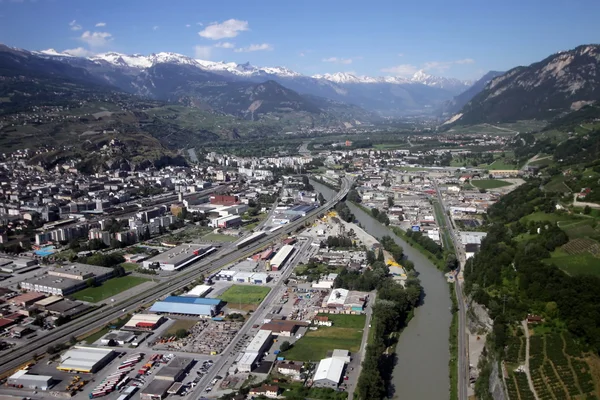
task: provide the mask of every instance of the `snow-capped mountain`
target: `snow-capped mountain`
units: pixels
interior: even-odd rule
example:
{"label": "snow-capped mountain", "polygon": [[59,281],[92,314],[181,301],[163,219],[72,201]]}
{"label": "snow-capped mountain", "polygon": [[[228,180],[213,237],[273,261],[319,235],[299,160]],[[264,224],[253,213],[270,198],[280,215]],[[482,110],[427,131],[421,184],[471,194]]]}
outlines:
{"label": "snow-capped mountain", "polygon": [[[261,67],[246,63],[240,64],[232,62],[212,61],[197,59],[176,53],[164,52],[147,55],[134,54],[130,55],[113,52],[104,53],[87,58],[77,57],[51,49],[34,53],[42,57],[62,61],[87,70],[97,76],[106,80],[111,84],[142,95],[156,96],[157,88],[151,87],[158,79],[164,82],[165,88],[169,87],[168,81],[211,82],[226,81],[262,83],[268,80],[273,80],[280,84],[301,94],[324,97],[331,100],[357,105],[371,111],[375,111],[388,115],[397,115],[429,112],[468,88],[468,83],[453,79],[432,76],[420,71],[410,78],[387,76],[380,77],[358,76],[350,73],[340,72],[329,74],[307,76],[284,67]],[[169,89],[164,89],[159,96],[168,97]]]}
{"label": "snow-capped mountain", "polygon": [[363,83],[368,84],[382,83],[399,84],[419,83],[427,86],[450,90],[465,90],[471,85],[471,81],[461,81],[457,79],[433,76],[425,73],[423,70],[419,70],[411,78],[407,78],[390,76],[380,77],[358,76],[348,73],[338,73],[318,75],[313,75],[313,78],[326,80],[340,84],[359,84]]}

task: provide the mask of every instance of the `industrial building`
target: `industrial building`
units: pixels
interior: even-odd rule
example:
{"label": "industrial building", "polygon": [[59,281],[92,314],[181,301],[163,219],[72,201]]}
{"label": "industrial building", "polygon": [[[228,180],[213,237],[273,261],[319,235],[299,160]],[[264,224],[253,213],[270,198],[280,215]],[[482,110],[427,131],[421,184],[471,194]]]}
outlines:
{"label": "industrial building", "polygon": [[156,374],[155,379],[158,380],[162,380],[171,382],[180,382],[184,378],[186,374],[190,369],[194,360],[190,358],[185,358],[175,357],[170,363],[160,369]]}
{"label": "industrial building", "polygon": [[33,390],[40,390],[44,391],[49,389],[53,383],[53,376],[37,375],[28,374],[28,370],[23,370],[19,370],[9,377],[7,381],[7,385],[10,386],[28,389]]}
{"label": "industrial building", "polygon": [[93,373],[101,369],[111,361],[115,356],[114,350],[80,346],[75,346],[61,356],[60,363],[57,369],[68,372]]}
{"label": "industrial building", "polygon": [[260,232],[256,232],[248,237],[237,243],[236,247],[239,249],[252,243],[257,241],[266,236],[266,232],[262,231],[258,231]]}
{"label": "industrial building", "polygon": [[241,225],[242,221],[241,217],[238,215],[227,215],[229,216],[219,217],[214,219],[210,221],[209,226],[214,227],[223,228],[227,229],[228,228],[236,227]]}
{"label": "industrial building", "polygon": [[197,285],[191,290],[182,296],[187,297],[203,297],[209,292],[212,290],[212,287],[208,285]]}
{"label": "industrial building", "polygon": [[244,353],[242,357],[238,362],[237,367],[239,372],[243,373],[247,373],[251,372],[256,364],[256,362],[258,358],[258,354],[252,353]]}
{"label": "industrial building", "polygon": [[36,302],[41,300],[47,297],[43,293],[37,292],[33,292],[27,293],[11,298],[10,302],[23,308],[28,307]]}
{"label": "industrial building", "polygon": [[246,349],[246,353],[254,353],[258,355],[262,354],[271,344],[272,332],[268,330],[263,330],[261,329],[252,340],[248,345]]}
{"label": "industrial building", "polygon": [[294,249],[294,245],[283,245],[277,253],[270,262],[270,266],[272,271],[276,271],[281,270],[284,264],[288,259],[292,253]]}
{"label": "industrial building", "polygon": [[318,365],[313,380],[313,387],[322,387],[336,389],[341,381],[345,364],[343,360],[339,358],[326,358],[321,360]]}
{"label": "industrial building", "polygon": [[162,301],[157,302],[153,304],[149,311],[157,313],[191,315],[208,318],[212,317],[216,315],[221,304],[221,299],[213,299],[189,297],[177,296],[170,296]]}
{"label": "industrial building", "polygon": [[118,345],[123,346],[128,343],[132,342],[136,337],[136,335],[130,332],[122,331],[112,331],[103,336],[100,340],[100,343],[105,346],[111,346]]}
{"label": "industrial building", "polygon": [[48,269],[48,275],[76,280],[83,281],[93,278],[98,282],[105,281],[113,276],[114,270],[110,268],[86,264],[74,263],[64,267],[55,266]]}
{"label": "industrial building", "polygon": [[333,290],[326,301],[324,306],[330,309],[334,309],[340,311],[363,312],[368,298],[368,293],[355,291],[351,291],[344,289],[338,288]]}
{"label": "industrial building", "polygon": [[242,283],[263,284],[269,282],[270,278],[269,274],[261,272],[252,272],[242,271],[224,270],[220,270],[214,277],[216,280],[231,281]]}
{"label": "industrial building", "polygon": [[273,335],[279,336],[290,337],[294,335],[297,330],[300,326],[308,326],[309,324],[305,322],[293,320],[271,320],[263,325],[260,330],[266,330],[271,331]]}
{"label": "industrial building", "polygon": [[147,269],[161,269],[167,271],[176,271],[202,258],[214,250],[214,247],[208,245],[188,244],[184,244],[173,248],[148,260],[143,261],[143,267]]}
{"label": "industrial building", "polygon": [[77,280],[68,278],[63,278],[50,275],[43,275],[41,276],[25,280],[21,283],[21,287],[25,290],[46,293],[53,295],[64,296],[74,293],[87,287],[86,281]]}
{"label": "industrial building", "polygon": [[160,315],[148,314],[134,314],[131,318],[123,327],[123,329],[132,330],[139,330],[148,331],[153,330],[157,328],[168,319]]}

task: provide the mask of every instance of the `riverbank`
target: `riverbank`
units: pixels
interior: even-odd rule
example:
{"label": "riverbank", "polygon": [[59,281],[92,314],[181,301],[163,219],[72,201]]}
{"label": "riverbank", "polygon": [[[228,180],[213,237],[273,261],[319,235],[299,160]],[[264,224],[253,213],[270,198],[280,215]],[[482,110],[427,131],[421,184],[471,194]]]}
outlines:
{"label": "riverbank", "polygon": [[[356,219],[367,233],[377,238],[389,236],[404,249],[404,254],[413,262],[423,289],[421,305],[414,310],[414,314],[402,332],[395,347],[396,363],[391,369],[391,382],[393,390],[393,398],[402,399],[449,399],[449,329],[452,317],[450,312],[451,304],[449,287],[443,275],[427,257],[385,226],[373,220],[371,216],[351,203],[347,203]],[[316,190],[322,193],[326,199],[330,198],[336,193],[315,181],[311,181]]]}
{"label": "riverbank", "polygon": [[450,296],[452,303],[452,319],[449,332],[449,351],[450,355],[449,366],[450,394],[450,400],[458,400],[458,305],[456,297],[455,287],[455,283],[448,283],[450,291]]}

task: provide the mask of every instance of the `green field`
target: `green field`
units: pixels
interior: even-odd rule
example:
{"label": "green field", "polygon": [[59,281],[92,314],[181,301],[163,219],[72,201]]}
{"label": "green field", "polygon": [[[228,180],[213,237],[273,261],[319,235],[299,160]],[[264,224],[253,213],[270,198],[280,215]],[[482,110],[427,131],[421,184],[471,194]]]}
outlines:
{"label": "green field", "polygon": [[453,247],[452,240],[449,234],[446,224],[446,220],[444,217],[443,211],[438,201],[434,201],[433,204],[434,205],[435,217],[437,223],[440,228],[441,233],[441,237],[443,244],[444,249],[448,250],[452,250]]}
{"label": "green field", "polygon": [[124,271],[131,272],[137,270],[140,266],[139,264],[133,263],[122,263],[121,266],[126,270]]}
{"label": "green field", "polygon": [[574,254],[570,255],[558,250],[551,254],[551,258],[543,261],[549,264],[553,264],[570,275],[579,275],[590,274],[600,276],[600,259],[595,257],[589,253]]}
{"label": "green field", "polygon": [[110,279],[102,283],[99,287],[87,288],[75,293],[70,296],[77,300],[92,302],[98,302],[132,288],[149,280],[145,278],[130,276],[124,276]]}
{"label": "green field", "polygon": [[233,242],[237,240],[239,238],[231,235],[220,234],[216,233],[210,233],[202,237],[203,241],[204,240],[220,242]]}
{"label": "green field", "polygon": [[224,292],[219,298],[228,303],[237,304],[235,303],[256,305],[260,304],[269,292],[270,288],[261,286],[239,285],[233,285]]}
{"label": "green field", "polygon": [[487,167],[487,169],[492,170],[516,170],[520,168],[520,165],[515,163],[510,162],[510,163],[506,161],[511,161],[513,160],[501,159],[497,159],[491,164]]}
{"label": "green field", "polygon": [[333,327],[344,328],[359,329],[363,329],[365,325],[366,319],[366,315],[351,315],[329,314],[318,314],[318,316],[327,316],[333,323]]}
{"label": "green field", "polygon": [[567,192],[572,192],[570,188],[564,183],[565,179],[565,176],[561,175],[554,178],[543,187],[544,190],[548,192],[560,192],[558,193]]}
{"label": "green field", "polygon": [[512,184],[510,183],[505,181],[493,179],[482,179],[478,180],[472,180],[471,183],[473,186],[484,189],[492,189],[504,187],[509,186]]}
{"label": "green field", "polygon": [[[309,331],[300,339],[296,342],[290,350],[286,351],[283,355],[286,359],[300,361],[317,361],[327,357],[327,352],[336,349],[343,349],[348,350],[353,353],[359,351],[361,343],[365,316],[360,316],[363,318],[362,325],[358,319],[342,320],[348,316],[340,315],[328,315],[334,322],[333,327],[320,327],[315,331]],[[360,329],[356,327],[361,325]]]}

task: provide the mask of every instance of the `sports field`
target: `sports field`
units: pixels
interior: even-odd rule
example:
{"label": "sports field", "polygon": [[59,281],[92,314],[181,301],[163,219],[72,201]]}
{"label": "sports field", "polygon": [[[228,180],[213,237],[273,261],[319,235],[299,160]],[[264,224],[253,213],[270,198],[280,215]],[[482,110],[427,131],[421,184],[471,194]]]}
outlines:
{"label": "sports field", "polygon": [[126,276],[122,277],[113,278],[104,282],[98,287],[87,288],[75,293],[70,296],[77,300],[92,302],[99,302],[150,280],[142,277]]}
{"label": "sports field", "polygon": [[512,184],[510,183],[505,181],[493,179],[482,179],[478,180],[472,180],[471,183],[473,186],[484,189],[492,189],[504,187],[509,186]]}
{"label": "sports field", "polygon": [[270,288],[261,286],[241,285],[233,285],[224,292],[219,298],[227,303],[238,304],[245,304],[256,305],[260,304],[269,292]]}

